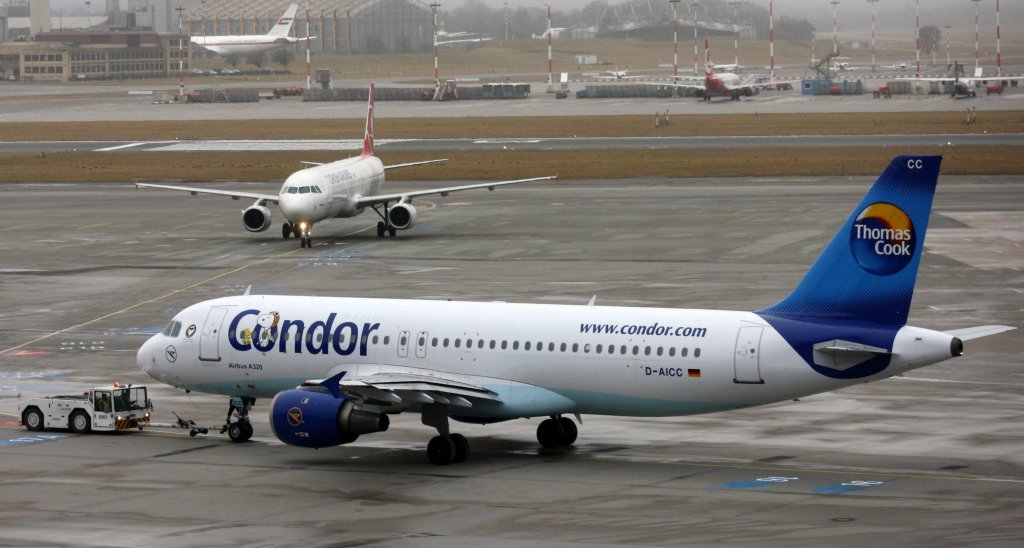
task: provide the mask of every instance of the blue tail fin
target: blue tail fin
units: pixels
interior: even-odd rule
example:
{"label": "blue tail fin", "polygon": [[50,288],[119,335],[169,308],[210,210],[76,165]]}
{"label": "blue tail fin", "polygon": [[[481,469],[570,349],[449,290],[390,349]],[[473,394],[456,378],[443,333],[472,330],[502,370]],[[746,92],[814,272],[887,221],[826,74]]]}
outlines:
{"label": "blue tail fin", "polygon": [[798,319],[852,320],[902,326],[907,320],[942,156],[897,156],[892,161],[791,294],[778,303],[757,313]]}

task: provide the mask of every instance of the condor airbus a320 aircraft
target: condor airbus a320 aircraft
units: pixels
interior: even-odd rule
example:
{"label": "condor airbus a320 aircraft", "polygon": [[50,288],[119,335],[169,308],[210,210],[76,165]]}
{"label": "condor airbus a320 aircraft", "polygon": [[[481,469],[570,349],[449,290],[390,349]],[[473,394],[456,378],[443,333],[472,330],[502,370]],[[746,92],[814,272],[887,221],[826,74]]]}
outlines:
{"label": "condor airbus a320 aircraft", "polygon": [[235,191],[225,191],[193,187],[140,183],[135,186],[186,191],[192,194],[209,194],[227,196],[237,199],[254,199],[254,203],[242,212],[243,225],[248,232],[263,232],[272,225],[271,213],[265,204],[276,203],[287,221],[281,227],[283,238],[287,239],[294,234],[300,241],[302,247],[312,247],[312,228],[315,223],[334,218],[346,218],[358,215],[368,208],[373,209],[382,219],[377,225],[377,236],[395,236],[397,230],[408,230],[416,224],[417,212],[411,201],[415,198],[430,195],[446,196],[453,192],[485,188],[492,190],[498,186],[546,180],[553,180],[558,177],[553,176],[474,184],[388,194],[380,194],[387,170],[446,161],[441,159],[384,166],[373,150],[374,86],[370,83],[362,155],[325,164],[317,164],[291,174],[285,181],[277,195]]}
{"label": "condor airbus a320 aircraft", "polygon": [[792,293],[776,304],[753,312],[583,305],[558,305],[253,295],[244,295],[201,302],[179,312],[161,334],[152,337],[137,352],[138,365],[153,378],[175,387],[232,396],[225,429],[233,440],[246,440],[253,434],[248,415],[257,398],[273,397],[269,419],[275,435],[288,444],[315,448],[351,443],[357,436],[388,430],[389,414],[420,412],[423,423],[439,432],[427,445],[428,459],[436,465],[464,461],[470,451],[467,438],[451,431],[449,420],[479,424],[542,416],[536,435],[543,446],[568,446],[577,438],[576,419],[585,414],[656,417],[709,413],[783,401],[886,378],[962,355],[964,341],[1013,329],[996,325],[942,332],[906,325],[941,159],[936,156],[902,156],[895,158],[839,230]]}
{"label": "condor airbus a320 aircraft", "polygon": [[245,55],[273,49],[296,43],[302,39],[288,36],[294,22],[294,17],[298,8],[298,4],[292,4],[266,35],[249,35],[191,36],[191,42],[213,52],[218,55],[238,54]]}

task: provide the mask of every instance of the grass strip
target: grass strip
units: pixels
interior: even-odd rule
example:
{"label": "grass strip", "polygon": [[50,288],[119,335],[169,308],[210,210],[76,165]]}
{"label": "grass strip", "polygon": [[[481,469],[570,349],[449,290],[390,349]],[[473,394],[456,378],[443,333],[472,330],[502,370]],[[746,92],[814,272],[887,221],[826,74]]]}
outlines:
{"label": "grass strip", "polygon": [[[959,112],[774,114],[702,114],[670,115],[671,125],[661,128],[654,128],[654,112],[649,115],[451,118],[378,118],[375,122],[376,138],[411,139],[609,137],[687,136],[818,135],[962,134],[971,133],[1024,133],[1024,111],[977,112],[977,123],[964,125],[966,114]],[[103,122],[22,123],[0,123],[0,134],[5,141],[63,141],[86,140],[148,141],[214,139],[344,139],[362,138],[364,119],[270,120]],[[185,116],[189,106],[179,106]]]}
{"label": "grass strip", "polygon": [[[607,179],[778,176],[876,175],[895,154],[940,154],[944,156],[942,172],[949,175],[1024,175],[1024,146],[960,146],[953,147],[748,148],[736,149],[581,150],[572,152],[543,150],[445,151],[449,163],[389,171],[388,179],[439,181],[464,180],[496,180],[557,174],[561,179]],[[314,152],[129,152],[104,154],[71,152],[67,153],[21,153],[0,155],[0,183],[38,182],[132,182],[280,181],[301,167],[300,161],[328,162],[339,158],[336,153]],[[434,158],[438,153],[429,151],[381,154],[386,165]]]}

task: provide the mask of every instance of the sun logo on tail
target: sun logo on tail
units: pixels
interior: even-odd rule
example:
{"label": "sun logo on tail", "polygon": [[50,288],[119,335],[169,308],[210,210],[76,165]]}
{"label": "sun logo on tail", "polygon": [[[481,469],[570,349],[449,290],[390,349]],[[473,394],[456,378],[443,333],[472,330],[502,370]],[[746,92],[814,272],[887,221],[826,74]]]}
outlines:
{"label": "sun logo on tail", "polygon": [[856,262],[868,272],[882,276],[890,275],[898,272],[908,265],[913,257],[916,246],[916,233],[910,217],[900,208],[890,203],[878,202],[865,207],[856,218],[851,228],[850,241],[850,248]]}

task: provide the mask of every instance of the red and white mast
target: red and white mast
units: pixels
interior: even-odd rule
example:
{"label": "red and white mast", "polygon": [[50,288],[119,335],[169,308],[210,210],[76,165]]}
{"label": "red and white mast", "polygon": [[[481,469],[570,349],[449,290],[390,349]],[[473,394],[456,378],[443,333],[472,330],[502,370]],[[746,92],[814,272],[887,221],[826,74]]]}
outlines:
{"label": "red and white mast", "polygon": [[552,40],[553,36],[551,24],[551,9],[550,2],[548,2],[546,11],[547,27],[547,58],[548,80],[547,93],[553,93],[554,91],[552,65]]}

